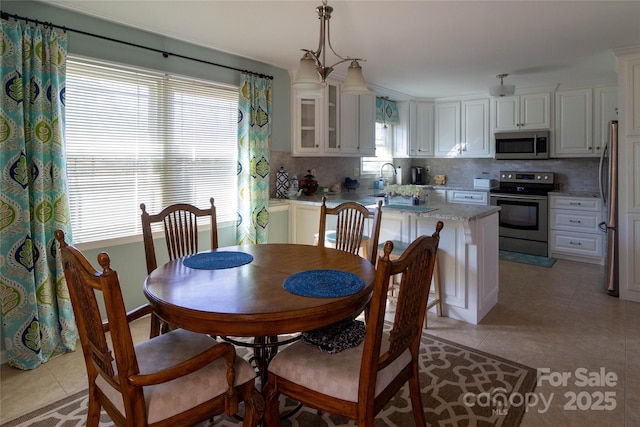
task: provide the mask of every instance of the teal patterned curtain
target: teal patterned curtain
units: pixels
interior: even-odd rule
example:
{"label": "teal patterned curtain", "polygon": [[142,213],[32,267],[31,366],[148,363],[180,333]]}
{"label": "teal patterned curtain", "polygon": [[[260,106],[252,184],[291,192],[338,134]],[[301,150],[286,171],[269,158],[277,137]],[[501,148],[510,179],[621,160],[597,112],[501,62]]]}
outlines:
{"label": "teal patterned curtain", "polygon": [[237,244],[258,244],[267,242],[267,232],[268,216],[271,125],[272,97],[272,80],[242,73],[240,84],[238,128],[238,215],[236,236]]}
{"label": "teal patterned curtain", "polygon": [[377,97],[376,100],[376,122],[390,124],[398,124],[399,122],[398,111],[397,106],[395,101],[392,101],[385,98]]}
{"label": "teal patterned curtain", "polygon": [[60,354],[74,350],[78,336],[66,283],[54,238],[54,230],[59,228],[71,237],[70,215],[68,202],[64,145],[64,106],[67,39],[65,34],[59,34],[52,30],[36,28],[23,24],[2,20],[0,37],[1,81],[2,85],[0,123],[0,165],[2,169],[2,189],[0,197],[0,281],[3,337],[10,365],[22,369],[32,369]]}

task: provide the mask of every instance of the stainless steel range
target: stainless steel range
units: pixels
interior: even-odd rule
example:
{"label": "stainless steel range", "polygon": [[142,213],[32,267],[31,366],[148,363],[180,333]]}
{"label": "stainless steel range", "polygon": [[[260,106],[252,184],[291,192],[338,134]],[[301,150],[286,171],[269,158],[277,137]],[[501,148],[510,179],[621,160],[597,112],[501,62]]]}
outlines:
{"label": "stainless steel range", "polygon": [[548,257],[548,192],[554,190],[554,174],[549,172],[536,172],[502,171],[500,175],[500,183],[499,188],[490,190],[491,205],[500,206],[499,219],[499,249]]}

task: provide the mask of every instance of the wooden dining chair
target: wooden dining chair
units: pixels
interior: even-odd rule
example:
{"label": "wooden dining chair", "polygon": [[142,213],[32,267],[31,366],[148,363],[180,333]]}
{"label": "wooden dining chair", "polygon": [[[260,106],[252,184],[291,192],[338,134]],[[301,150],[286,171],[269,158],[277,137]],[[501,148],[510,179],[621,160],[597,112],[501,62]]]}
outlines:
{"label": "wooden dining chair", "polygon": [[[173,204],[165,208],[158,213],[153,215],[147,213],[145,204],[139,205],[142,211],[141,218],[145,253],[148,275],[157,268],[157,259],[151,224],[162,223],[167,252],[170,260],[198,253],[198,218],[209,218],[211,230],[210,237],[210,249],[218,249],[218,240],[216,210],[213,198],[210,198],[210,209],[201,209],[189,204]],[[153,337],[169,329],[168,323],[159,318],[156,314],[151,313],[151,327],[150,336]]]}
{"label": "wooden dining chair", "polygon": [[[320,213],[320,220],[317,245],[321,247],[329,246],[355,254],[358,254],[363,244],[366,250],[363,254],[372,264],[376,265],[377,251],[381,222],[381,213],[382,201],[380,200],[373,212],[364,206],[356,202],[344,202],[333,208],[326,207],[326,197],[323,197]],[[333,215],[337,218],[335,230],[327,230],[327,219],[328,215]],[[371,220],[370,235],[365,235],[365,229],[368,220]]]}
{"label": "wooden dining chair", "polygon": [[[266,400],[265,420],[269,426],[279,426],[278,401],[279,395],[283,394],[308,406],[356,421],[359,426],[373,426],[375,416],[400,389],[408,382],[415,425],[425,426],[420,387],[418,359],[423,319],[439,241],[439,234],[444,224],[439,220],[432,236],[422,236],[417,238],[397,260],[389,259],[394,245],[391,241],[385,243],[383,256],[379,257],[364,341],[360,345],[332,354],[323,352],[315,346],[302,341],[281,350],[272,360],[268,369],[268,382],[263,390]],[[390,332],[384,332],[386,302],[390,276],[403,273],[394,320]]]}
{"label": "wooden dining chair", "polygon": [[[181,329],[176,329],[133,346],[129,322],[151,312],[148,304],[126,313],[117,272],[111,269],[109,255],[103,252],[96,257],[103,271],[96,271],[80,251],[66,243],[64,233],[57,229],[55,236],[59,243],[62,262],[77,325],[86,366],[89,385],[89,399],[86,425],[95,427],[99,425],[101,408],[105,410],[116,426],[177,426],[192,425],[222,413],[233,415],[237,413],[239,402],[245,401],[244,426],[255,426],[259,421],[264,403],[261,396],[255,388],[255,371],[244,359],[237,357],[233,346],[227,343],[219,343],[208,336]],[[102,323],[98,300],[104,304],[108,322]]]}

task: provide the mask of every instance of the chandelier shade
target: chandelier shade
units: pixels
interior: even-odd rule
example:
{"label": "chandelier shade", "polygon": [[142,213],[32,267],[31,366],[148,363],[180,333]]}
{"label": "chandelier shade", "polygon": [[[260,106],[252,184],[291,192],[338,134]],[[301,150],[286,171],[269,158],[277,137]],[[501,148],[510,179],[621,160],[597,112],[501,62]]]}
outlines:
{"label": "chandelier shade", "polygon": [[[298,97],[310,98],[309,94],[322,96],[322,87],[326,86],[326,78],[333,70],[336,65],[350,61],[345,80],[342,86],[342,93],[355,95],[369,93],[363,76],[362,69],[358,61],[364,61],[360,58],[343,57],[336,53],[331,44],[329,28],[329,22],[333,8],[327,5],[327,0],[323,0],[323,4],[315,8],[320,22],[320,29],[319,42],[317,50],[301,49],[305,52],[301,60],[293,84],[297,92]],[[332,65],[327,65],[326,56],[328,52],[327,47],[339,60]]]}
{"label": "chandelier shade", "polygon": [[490,88],[490,95],[496,97],[501,97],[513,95],[515,92],[515,85],[505,85],[502,80],[509,75],[507,74],[500,74],[496,76],[500,80],[500,84]]}
{"label": "chandelier shade", "polygon": [[356,60],[353,60],[347,70],[347,75],[345,80],[342,85],[342,93],[354,95],[357,95],[369,93],[362,71],[362,68]]}

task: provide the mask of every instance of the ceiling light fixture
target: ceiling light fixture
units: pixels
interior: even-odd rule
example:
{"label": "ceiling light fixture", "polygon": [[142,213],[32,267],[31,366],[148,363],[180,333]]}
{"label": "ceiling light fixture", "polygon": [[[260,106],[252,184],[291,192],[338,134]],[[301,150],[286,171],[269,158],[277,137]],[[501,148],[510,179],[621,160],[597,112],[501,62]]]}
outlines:
{"label": "ceiling light fixture", "polygon": [[490,95],[495,96],[502,97],[512,95],[515,93],[515,85],[504,85],[502,80],[510,74],[500,74],[495,77],[500,78],[500,85],[492,86],[490,89]]}
{"label": "ceiling light fixture", "polygon": [[[320,22],[320,29],[319,44],[317,50],[301,49],[305,52],[301,60],[293,85],[297,89],[298,97],[308,97],[317,98],[322,96],[322,89],[326,84],[326,78],[333,70],[335,66],[344,62],[351,61],[347,71],[347,76],[341,87],[342,93],[355,95],[369,93],[362,73],[362,69],[358,61],[365,61],[360,58],[343,57],[336,53],[331,44],[329,22],[333,8],[327,5],[327,0],[323,0],[321,5],[315,8]],[[330,50],[340,60],[331,66],[328,66],[326,61],[327,45]]]}

